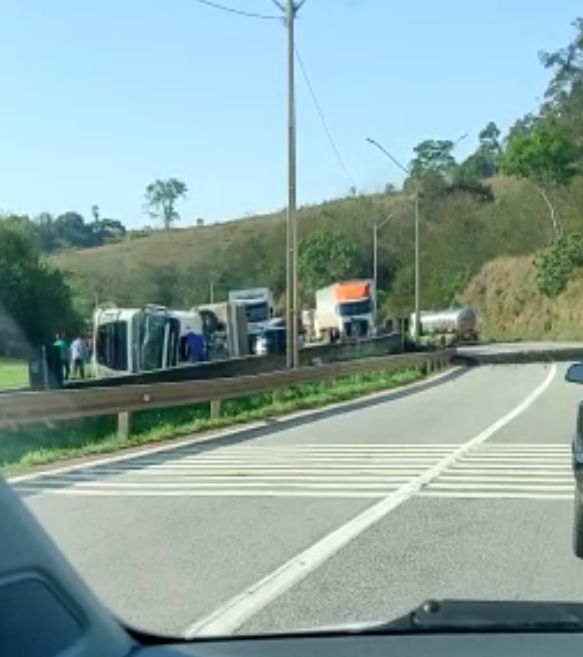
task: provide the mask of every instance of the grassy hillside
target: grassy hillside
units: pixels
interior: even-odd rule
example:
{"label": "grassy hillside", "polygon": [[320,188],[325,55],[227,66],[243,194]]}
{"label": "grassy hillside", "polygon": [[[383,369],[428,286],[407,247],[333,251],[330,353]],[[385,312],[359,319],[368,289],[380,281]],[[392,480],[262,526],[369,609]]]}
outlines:
{"label": "grassy hillside", "polygon": [[[208,302],[212,282],[216,301],[224,297],[230,288],[258,285],[269,285],[281,299],[285,286],[285,217],[283,212],[211,225],[154,233],[120,243],[92,249],[64,252],[51,259],[67,274],[81,308],[88,314],[94,302],[112,301],[122,304],[158,303],[179,307]],[[546,206],[529,184],[498,176],[490,181],[496,200],[484,202],[465,192],[447,193],[436,198],[426,197],[421,200],[422,308],[446,307],[464,289],[485,263],[494,258],[530,254],[549,243],[552,235]],[[300,209],[299,217],[300,241],[317,228],[333,229],[347,236],[356,248],[353,276],[369,276],[372,268],[372,224],[397,209],[397,214],[380,232],[379,267],[380,297],[385,314],[410,313],[413,300],[413,214],[411,199],[403,191],[395,194],[351,197]],[[568,191],[554,190],[553,197],[566,230],[582,230],[583,221],[577,209],[583,206],[583,179],[577,179]],[[310,290],[304,290],[304,303],[310,303]]]}
{"label": "grassy hillside", "polygon": [[460,301],[471,304],[478,312],[480,320],[480,330],[484,336],[494,339],[536,339],[579,340],[583,338],[583,270],[576,271],[565,290],[555,298],[548,298],[539,292],[536,282],[536,274],[532,256],[500,257],[487,263],[460,296]]}

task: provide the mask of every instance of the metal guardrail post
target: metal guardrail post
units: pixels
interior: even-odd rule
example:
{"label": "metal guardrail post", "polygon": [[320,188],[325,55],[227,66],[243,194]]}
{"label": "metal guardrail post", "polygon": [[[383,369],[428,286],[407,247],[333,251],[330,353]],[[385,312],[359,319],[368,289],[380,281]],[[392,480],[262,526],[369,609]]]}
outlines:
{"label": "metal guardrail post", "polygon": [[131,413],[125,411],[118,413],[117,428],[117,435],[119,439],[123,440],[128,438],[130,433],[131,425]]}
{"label": "metal guardrail post", "polygon": [[215,420],[220,417],[221,409],[221,399],[211,399],[210,402],[210,419]]}

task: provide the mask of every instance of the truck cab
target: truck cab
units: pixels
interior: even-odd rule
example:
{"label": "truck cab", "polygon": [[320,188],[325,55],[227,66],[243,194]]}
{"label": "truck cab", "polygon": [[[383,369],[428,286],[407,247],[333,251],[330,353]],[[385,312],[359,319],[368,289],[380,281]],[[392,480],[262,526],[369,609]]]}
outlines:
{"label": "truck cab", "polygon": [[331,285],[316,291],[316,305],[314,321],[317,336],[319,340],[332,342],[337,340],[365,338],[374,335],[375,330],[373,294],[373,281],[366,279],[335,283]]}
{"label": "truck cab", "polygon": [[273,294],[268,288],[249,288],[251,289],[234,290],[229,293],[229,302],[231,302],[244,307],[247,320],[247,330],[249,341],[249,352],[255,351],[255,343],[258,337],[268,325],[274,314]]}

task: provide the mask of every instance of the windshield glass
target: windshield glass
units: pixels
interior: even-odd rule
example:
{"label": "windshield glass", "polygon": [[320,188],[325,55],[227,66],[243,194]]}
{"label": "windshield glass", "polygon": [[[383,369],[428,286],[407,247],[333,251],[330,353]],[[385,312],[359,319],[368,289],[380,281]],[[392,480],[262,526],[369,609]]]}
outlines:
{"label": "windshield glass", "polygon": [[245,309],[247,318],[249,322],[261,322],[269,320],[269,313],[268,304],[265,302],[261,302],[259,303],[249,304],[245,304]]}
{"label": "windshield glass", "polygon": [[583,11],[581,2],[463,2],[459,0],[140,0],[72,2],[0,2],[0,82],[0,471],[109,611],[141,631],[178,637],[285,632],[390,621],[429,599],[583,602],[583,528],[583,387],[563,381],[568,366],[583,361]]}
{"label": "windshield glass", "polygon": [[339,304],[339,311],[341,316],[346,317],[355,316],[369,314],[371,311],[371,300],[362,300],[364,301],[350,302],[346,302]]}

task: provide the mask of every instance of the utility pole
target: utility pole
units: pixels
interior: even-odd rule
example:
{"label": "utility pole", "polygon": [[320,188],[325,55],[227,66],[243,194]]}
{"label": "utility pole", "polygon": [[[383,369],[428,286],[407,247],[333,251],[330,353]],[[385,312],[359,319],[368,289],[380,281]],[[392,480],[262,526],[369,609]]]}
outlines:
{"label": "utility pole", "polygon": [[414,205],[415,209],[414,213],[415,251],[415,289],[414,312],[415,316],[414,335],[414,343],[419,346],[420,332],[420,246],[419,223],[419,198],[420,186],[418,178],[415,178],[415,194]]}
{"label": "utility pole", "polygon": [[375,223],[373,226],[373,280],[374,284],[373,295],[374,295],[373,304],[374,304],[373,309],[375,320],[375,324],[377,321],[377,295],[378,273],[378,232],[379,224]]}
{"label": "utility pole", "polygon": [[287,158],[287,192],[288,198],[286,224],[286,318],[287,334],[286,357],[287,367],[291,369],[299,366],[298,321],[299,304],[298,285],[298,236],[296,211],[297,197],[296,174],[296,129],[294,63],[295,57],[294,34],[294,24],[297,13],[305,1],[287,0],[285,5],[279,0],[272,0],[284,14],[284,20],[287,31]]}
{"label": "utility pole", "polygon": [[296,133],[295,100],[294,61],[295,56],[294,47],[294,23],[297,9],[293,0],[288,0],[286,16],[288,51],[288,163],[288,207],[287,211],[288,271],[288,294],[287,349],[287,367],[293,369],[297,368],[299,359],[298,346],[298,307],[297,242],[296,189]]}

